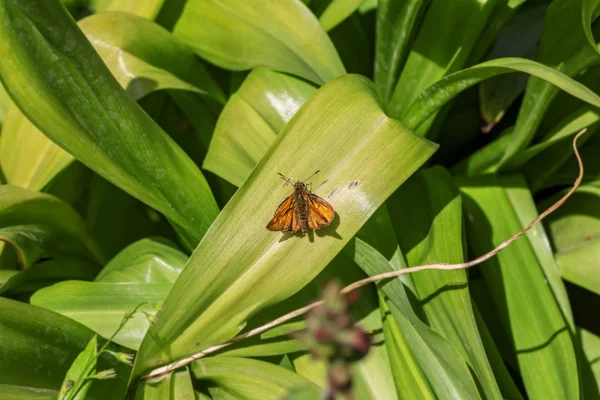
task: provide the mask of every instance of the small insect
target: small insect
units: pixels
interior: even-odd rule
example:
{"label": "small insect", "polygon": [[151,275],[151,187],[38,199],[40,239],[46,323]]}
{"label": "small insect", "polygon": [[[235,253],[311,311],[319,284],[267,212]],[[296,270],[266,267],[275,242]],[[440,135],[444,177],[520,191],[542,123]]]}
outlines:
{"label": "small insect", "polygon": [[[315,230],[328,226],[333,221],[335,214],[333,207],[326,201],[317,195],[310,193],[305,183],[301,181],[294,182],[290,179],[281,174],[278,174],[289,183],[294,185],[294,193],[284,200],[279,206],[275,212],[273,219],[267,224],[267,229],[271,231],[296,232],[300,230],[305,234],[309,228]],[[321,171],[316,171],[311,177],[315,175]]]}

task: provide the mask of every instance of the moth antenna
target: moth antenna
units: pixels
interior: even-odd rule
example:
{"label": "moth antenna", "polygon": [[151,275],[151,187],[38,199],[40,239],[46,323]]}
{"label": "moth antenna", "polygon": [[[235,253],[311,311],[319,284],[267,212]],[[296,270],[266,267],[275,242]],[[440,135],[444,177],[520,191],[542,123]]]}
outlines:
{"label": "moth antenna", "polygon": [[305,182],[309,179],[310,179],[320,172],[320,170],[318,170],[310,176],[304,180],[302,181]]}
{"label": "moth antenna", "polygon": [[278,172],[278,176],[279,175],[285,180],[292,185],[294,185],[293,181],[289,178]]}

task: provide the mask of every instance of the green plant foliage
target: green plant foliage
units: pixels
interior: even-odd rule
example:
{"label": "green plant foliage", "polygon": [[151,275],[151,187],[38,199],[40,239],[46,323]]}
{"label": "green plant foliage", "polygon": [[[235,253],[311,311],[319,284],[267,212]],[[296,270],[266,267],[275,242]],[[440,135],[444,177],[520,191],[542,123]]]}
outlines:
{"label": "green plant foliage", "polygon": [[[228,204],[211,230],[212,234],[199,245],[163,307],[173,318],[168,326],[159,321],[151,330],[164,341],[158,344],[150,334],[140,350],[137,367],[142,371],[167,355],[153,356],[169,342],[170,357],[214,344],[238,332],[252,312],[293,294],[320,272],[389,194],[396,187],[430,156],[434,149],[432,144],[418,139],[398,123],[387,118],[378,106],[373,88],[364,78],[349,76],[334,81],[320,89],[303,107],[289,123],[249,178]],[[314,185],[316,191],[333,203],[339,219],[324,234],[320,234],[312,241],[297,235],[270,233],[264,227],[283,198],[289,195],[289,188],[282,185],[277,173],[282,170],[292,177],[306,177],[313,173],[315,162],[323,170]],[[220,248],[226,240],[237,255],[222,260]],[[303,256],[304,270],[295,269],[295,253]],[[386,152],[379,152],[375,158],[370,149],[386,142]],[[314,143],[310,151],[296,152],[296,148],[308,142]],[[269,282],[274,276],[281,276],[274,288]],[[263,285],[270,287],[267,294],[256,289]],[[229,287],[230,295],[222,296],[221,288]],[[395,152],[403,152],[404,158],[393,158]],[[205,323],[218,328],[206,330]],[[265,191],[266,186],[280,189]],[[338,102],[332,101],[332,97],[344,99]],[[240,242],[233,246],[234,237]]]}
{"label": "green plant foliage", "polygon": [[270,2],[266,0],[259,0],[251,3],[234,0],[193,0],[188,1],[173,31],[175,36],[187,43],[203,58],[221,67],[233,70],[245,70],[262,66],[294,74],[320,84],[344,74],[345,70],[332,44],[316,18],[300,1]]}
{"label": "green plant foliage", "polygon": [[217,384],[227,393],[240,398],[251,400],[279,400],[290,391],[301,389],[310,389],[315,397],[319,396],[318,388],[309,381],[286,369],[269,363],[249,359],[220,356],[198,360],[192,363],[191,372],[196,379],[209,380]]}
{"label": "green plant foliage", "polygon": [[[373,400],[452,399],[600,399],[599,326],[594,313],[599,294],[600,120],[599,0],[0,0],[0,400],[67,398],[160,400],[347,399]],[[303,233],[269,231],[266,226],[283,200],[295,194],[294,182],[305,180],[308,191],[330,202],[336,213],[329,226]],[[580,173],[572,141],[584,129],[577,142],[585,167],[582,186],[565,204],[485,263],[466,270],[454,268],[488,252],[524,228],[565,194]],[[331,293],[326,307],[309,306],[331,279],[345,286],[377,274],[400,274],[408,268],[439,263],[456,264],[445,269],[426,269],[365,285],[345,299]]]}
{"label": "green plant foliage", "polygon": [[[0,15],[6,22],[0,32],[2,38],[0,52],[4,60],[0,68],[0,75],[7,89],[21,110],[47,135],[74,156],[131,194],[162,212],[190,235],[188,241],[198,241],[219,211],[204,177],[182,150],[153,122],[121,88],[87,40],[63,9],[55,7],[52,2],[43,3],[43,7],[29,7],[29,1],[15,3],[9,0],[0,2]],[[70,40],[64,41],[50,27],[59,24]]]}
{"label": "green plant foliage", "polygon": [[[0,343],[0,385],[7,389],[5,393],[24,394],[24,399],[37,399],[32,392],[39,390],[42,396],[51,391],[57,397],[64,378],[72,363],[84,349],[94,335],[89,329],[65,317],[37,307],[0,297],[2,311],[0,315],[0,333],[3,339]],[[89,393],[90,399],[122,398],[125,392],[126,378],[130,368],[116,362],[112,356],[102,355],[97,369],[116,368],[118,373],[117,378],[110,381],[100,381],[93,383]]]}
{"label": "green plant foliage", "polygon": [[[482,266],[481,271],[492,296],[497,314],[507,332],[510,332],[519,366],[528,394],[533,397],[579,398],[578,371],[571,334],[572,330],[564,301],[564,289],[561,282],[556,280],[557,269],[546,242],[540,236],[538,227],[538,234],[532,233],[521,239]],[[516,177],[485,177],[459,181],[467,212],[467,234],[471,253],[476,256],[484,253],[508,238],[532,220],[532,214],[523,208],[530,207],[535,217],[535,207],[522,178]]]}

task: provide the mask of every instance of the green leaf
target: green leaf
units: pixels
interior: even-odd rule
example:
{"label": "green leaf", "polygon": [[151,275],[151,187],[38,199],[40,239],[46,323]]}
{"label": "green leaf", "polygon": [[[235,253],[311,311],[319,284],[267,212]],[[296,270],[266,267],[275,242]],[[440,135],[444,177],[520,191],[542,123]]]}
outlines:
{"label": "green leaf", "polygon": [[596,107],[600,107],[600,97],[586,87],[555,70],[533,61],[516,58],[503,58],[482,63],[473,67],[457,72],[442,79],[427,89],[403,112],[402,121],[414,130],[426,123],[429,118],[462,91],[488,78],[512,72],[525,72],[543,79],[574,96]]}
{"label": "green leaf", "polygon": [[228,394],[248,400],[279,400],[290,391],[301,389],[307,389],[312,390],[316,399],[320,391],[314,384],[298,375],[284,368],[261,361],[242,358],[220,356],[205,358],[194,361],[191,365],[191,372],[196,379],[209,380],[215,383],[225,390]]}
{"label": "green leaf", "polygon": [[259,0],[251,3],[234,0],[193,0],[187,2],[173,30],[174,35],[189,45],[203,58],[223,68],[233,70],[245,70],[262,66],[297,75],[319,84],[326,82],[345,73],[344,68],[332,44],[316,18],[304,4],[297,0],[273,2],[266,0]]}
{"label": "green leaf", "polygon": [[319,17],[319,22],[325,31],[329,31],[336,27],[358,9],[358,8],[364,0],[332,0],[327,7]]}
{"label": "green leaf", "polygon": [[85,164],[124,190],[161,212],[188,233],[187,242],[191,246],[202,237],[219,211],[203,175],[185,154],[141,109],[122,89],[65,10],[57,1],[46,2],[1,0],[0,5],[0,17],[4,22],[0,31],[0,54],[4,61],[0,66],[0,77],[12,98],[26,116],[50,138]]}
{"label": "green leaf", "polygon": [[[224,95],[191,51],[158,25],[130,14],[118,13],[105,13],[86,18],[78,24],[118,81],[134,99],[139,99],[154,91],[169,88],[193,91],[209,96],[224,103]],[[3,129],[0,144],[0,162],[9,183],[19,186],[36,190],[41,190],[61,171],[72,162],[74,158],[42,134],[17,108],[13,106]]]}
{"label": "green leaf", "polygon": [[[91,330],[65,317],[37,307],[0,297],[0,335],[2,339],[0,343],[0,393],[5,394],[6,384],[8,393],[26,393],[35,390],[44,396],[50,390],[55,391],[55,399],[70,366],[94,335]],[[92,399],[102,399],[123,398],[125,394],[126,381],[130,368],[117,362],[111,355],[101,355],[97,369],[116,368],[118,372],[117,378],[109,381],[98,381],[93,384],[88,397]]]}
{"label": "green leaf", "polygon": [[[418,138],[396,121],[387,118],[378,105],[373,86],[366,78],[350,75],[335,80],[321,88],[296,114],[286,126],[254,171],[222,211],[205,240],[197,248],[164,304],[164,310],[158,315],[159,321],[150,331],[140,349],[136,373],[190,354],[209,346],[223,342],[239,332],[249,317],[261,309],[285,299],[299,290],[320,272],[386,198],[432,154],[436,146]],[[313,181],[313,191],[330,201],[337,213],[336,220],[327,228],[309,236],[269,232],[265,227],[278,204],[290,194],[290,188],[283,185],[277,171],[298,179],[310,175],[318,169],[322,171]],[[223,243],[227,243],[227,257],[223,252]],[[302,257],[302,268],[298,268],[298,257]],[[161,322],[162,314],[169,317]]]}
{"label": "green leaf", "polygon": [[[580,187],[566,203],[548,217],[545,224],[549,229],[555,251],[556,262],[560,267],[563,278],[600,295],[600,281],[597,272],[600,237],[600,224],[598,220],[599,216],[597,211],[600,204],[600,187],[588,185]],[[542,203],[540,207],[547,207],[551,201],[557,200],[555,195]]]}
{"label": "green leaf", "polygon": [[[569,323],[568,305],[562,284],[557,277],[558,271],[540,225],[481,266],[479,270],[483,275],[491,294],[497,315],[506,331],[511,337],[522,377],[529,397],[534,398],[579,398],[579,392],[577,363],[571,335],[572,329]],[[467,233],[471,253],[476,256],[486,253],[531,222],[537,215],[531,195],[522,178],[518,176],[501,178],[494,176],[459,180],[466,210]]]}
{"label": "green leaf", "polygon": [[80,258],[65,258],[59,257],[54,259],[41,262],[34,265],[29,268],[22,271],[9,271],[15,273],[10,278],[3,282],[0,282],[0,295],[7,297],[16,297],[22,295],[28,295],[40,289],[54,284],[64,280],[83,280],[90,281],[94,279],[98,272],[99,268],[97,264],[86,261]]}
{"label": "green leaf", "polygon": [[97,337],[95,334],[84,349],[76,358],[71,365],[62,384],[58,400],[64,400],[68,399],[81,400],[85,399],[92,383],[91,379],[90,381],[85,379],[96,371],[97,345]]}
{"label": "green leaf", "polygon": [[573,157],[572,144],[574,136],[586,127],[587,132],[578,139],[577,147],[582,147],[591,136],[596,132],[600,118],[600,113],[588,106],[584,106],[566,117],[558,126],[541,139],[539,143],[529,147],[516,155],[511,163],[523,173],[530,184],[533,191],[537,191],[557,173],[568,159]]}
{"label": "green leaf", "polygon": [[186,367],[177,370],[157,381],[143,381],[137,391],[136,396],[136,400],[192,400],[203,399],[203,397],[195,397],[192,379],[189,369]]}
{"label": "green leaf", "polygon": [[123,283],[127,282],[148,283],[174,283],[181,272],[187,261],[188,257],[167,240],[159,238],[151,238],[138,241],[130,245],[124,249],[107,264],[96,278],[96,282],[106,282]]}
{"label": "green leaf", "polygon": [[91,4],[90,5],[92,9],[96,13],[100,13],[106,11],[117,11],[131,13],[147,19],[152,20],[157,16],[165,0],[146,0],[142,1],[134,0],[89,0]]}
{"label": "green leaf", "polygon": [[0,139],[0,164],[4,175],[8,183],[21,187],[39,191],[43,188],[60,172],[73,162],[73,157],[44,136],[13,104],[7,115],[2,130],[2,135]]}
{"label": "green leaf", "polygon": [[52,196],[31,191],[8,185],[1,185],[0,190],[0,240],[9,244],[16,250],[18,266],[27,269],[42,259],[58,257],[82,257],[88,261],[97,262],[102,259],[97,250],[93,241],[89,236],[85,226],[79,215],[67,204]]}
{"label": "green leaf", "polygon": [[[413,175],[389,200],[390,209],[400,247],[404,250],[409,267],[436,263],[463,263],[462,232],[462,205],[459,193],[448,172],[438,166]],[[494,377],[477,328],[468,289],[466,272],[462,270],[454,271],[424,271],[412,276],[416,296],[421,303],[431,328],[445,337],[461,354],[473,372],[487,399],[502,399],[499,389]],[[410,231],[406,231],[405,226],[411,226]]]}
{"label": "green leaf", "polygon": [[192,91],[213,98],[221,103],[225,103],[225,95],[189,47],[179,41],[163,28],[152,22],[131,14],[116,12],[109,12],[90,16],[77,23],[119,83],[136,100],[153,91],[165,89],[164,88]]}
{"label": "green leaf", "polygon": [[[567,76],[574,76],[588,67],[600,63],[600,52],[597,47],[591,28],[592,23],[597,16],[596,10],[600,2],[596,0],[558,0],[549,5],[543,32],[538,49],[536,60],[559,71]],[[527,88],[511,140],[501,163],[510,166],[509,160],[526,147],[532,140],[548,106],[558,92],[555,85],[564,90],[561,86],[544,77],[536,75],[529,80]]]}
{"label": "green leaf", "polygon": [[219,117],[203,167],[237,186],[241,186],[270,147],[277,135],[305,102],[316,92],[316,88],[300,79],[259,67],[251,72],[237,92],[231,96]]}
{"label": "green leaf", "polygon": [[[139,309],[153,316],[158,312],[152,305],[161,303],[173,285],[161,283],[154,284],[146,283],[117,283],[66,281],[40,290],[31,297],[31,304],[48,309],[72,319],[88,327],[107,339],[115,332],[126,313],[142,303],[149,302]],[[114,342],[131,349],[137,350],[146,332],[151,324],[145,314],[139,312],[131,318],[113,340]]]}
{"label": "green leaf", "polygon": [[37,388],[21,386],[0,384],[0,400],[55,400],[57,397],[59,392],[55,390]]}
{"label": "green leaf", "polygon": [[[395,379],[403,379],[395,382],[400,399],[405,397],[404,386],[411,386],[409,393],[417,392],[429,396],[433,392],[436,397],[458,399],[468,398],[473,399],[481,398],[472,376],[465,361],[457,350],[444,338],[421,321],[413,309],[404,286],[399,279],[391,279],[379,285],[381,292],[385,295],[386,305],[383,309],[384,313],[387,307],[399,329],[387,324],[393,330],[392,335],[403,335],[395,338],[397,350],[392,350],[392,354],[396,354],[395,361],[410,371],[403,374],[396,372]],[[369,275],[375,275],[380,273],[389,272],[394,269],[382,254],[368,244],[359,239],[355,239],[354,260]],[[401,360],[398,353],[402,354]]]}
{"label": "green leaf", "polygon": [[374,79],[380,96],[387,107],[410,50],[410,45],[416,29],[426,7],[430,0],[409,0],[405,1],[385,0],[379,0],[377,7],[376,38],[376,46]]}
{"label": "green leaf", "polygon": [[388,105],[388,114],[396,119],[402,116],[408,107],[423,91],[446,75],[460,69],[466,61],[471,50],[499,0],[455,0],[451,2],[439,1],[432,2],[426,13],[418,34],[415,39],[403,70],[394,89]]}

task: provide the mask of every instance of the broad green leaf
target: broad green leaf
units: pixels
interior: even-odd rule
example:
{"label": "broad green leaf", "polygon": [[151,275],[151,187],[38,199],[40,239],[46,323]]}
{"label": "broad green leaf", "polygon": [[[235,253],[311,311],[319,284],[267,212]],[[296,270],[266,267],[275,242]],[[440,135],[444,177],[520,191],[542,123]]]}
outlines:
{"label": "broad green leaf", "polygon": [[16,250],[18,265],[22,268],[28,268],[42,259],[58,257],[78,256],[92,262],[97,262],[103,260],[93,241],[89,236],[81,218],[69,205],[54,197],[9,185],[1,185],[0,190],[0,240],[9,244]]}
{"label": "broad green leaf", "polygon": [[222,91],[189,47],[179,41],[169,32],[155,23],[131,14],[118,12],[106,12],[83,19],[78,24],[119,83],[137,100],[150,92],[167,88],[191,91],[207,96],[224,103],[225,97]]}
{"label": "broad green leaf", "polygon": [[218,120],[203,167],[237,186],[241,186],[274,141],[277,135],[298,110],[315,92],[316,88],[300,79],[263,68],[258,68],[251,72],[237,92],[231,96]]}
{"label": "broad green leaf", "polygon": [[[31,297],[31,304],[48,309],[72,319],[88,327],[107,339],[115,332],[126,313],[142,303],[149,302],[139,309],[151,315],[155,315],[157,311],[153,305],[160,305],[173,285],[161,283],[114,283],[71,281],[65,281],[40,290]],[[112,341],[136,351],[150,324],[145,314],[137,312],[127,323]]]}
{"label": "broad green leaf", "polygon": [[[511,337],[527,393],[530,398],[579,398],[578,371],[568,318],[562,284],[556,277],[558,271],[543,235],[543,228],[539,225],[479,268],[489,289],[500,321]],[[520,230],[537,216],[531,195],[521,177],[505,177],[488,176],[486,177],[459,180],[467,215],[466,224],[470,250],[473,256],[478,256],[490,250]]]}
{"label": "broad green leaf", "polygon": [[309,381],[286,369],[266,362],[242,358],[219,356],[206,358],[195,361],[191,364],[191,372],[196,379],[207,380],[215,383],[225,390],[228,394],[248,400],[279,400],[291,391],[299,389],[312,389],[316,399],[319,395],[319,388]]}
{"label": "broad green leaf", "polygon": [[[203,94],[224,102],[224,95],[191,51],[158,25],[130,14],[112,12],[88,17],[78,24],[94,46],[115,77],[134,99],[139,99],[154,91],[169,88],[193,91]],[[73,156],[66,152],[41,133],[17,108],[13,106],[3,129],[0,144],[0,163],[9,183],[22,187],[40,190],[45,186],[61,171],[74,160]]]}
{"label": "broad green leaf", "polygon": [[0,55],[4,59],[0,66],[0,76],[8,92],[24,114],[46,135],[82,162],[124,190],[161,212],[185,231],[187,245],[191,247],[203,236],[219,210],[203,175],[185,154],[141,109],[123,90],[63,7],[55,0],[41,3],[31,0],[20,1],[2,0],[0,4],[0,17],[5,22],[0,29]]}
{"label": "broad green leaf", "polygon": [[377,9],[378,4],[380,0],[364,0],[360,7],[359,8],[359,13],[361,14],[365,14],[369,12]]}
{"label": "broad green leaf", "polygon": [[543,79],[574,96],[596,107],[600,107],[600,97],[586,87],[555,70],[533,61],[516,58],[503,58],[482,63],[470,68],[457,72],[442,79],[422,93],[403,113],[402,119],[405,124],[414,130],[418,128],[423,124],[442,107],[462,91],[488,78],[512,72],[524,72]]}
{"label": "broad green leaf", "polygon": [[97,282],[106,282],[123,283],[127,282],[148,283],[174,283],[181,272],[187,261],[188,257],[167,240],[159,238],[150,238],[138,241],[130,245],[124,249],[107,264],[98,275],[96,279]]}
{"label": "broad green leaf", "polygon": [[[598,209],[600,202],[600,187],[588,185],[580,187],[569,200],[559,209],[548,217],[545,223],[549,230],[553,245],[556,252],[555,257],[557,262],[561,269],[563,278],[600,295],[600,280],[597,273],[598,263],[600,227]],[[555,196],[542,203],[540,207],[547,207],[551,201],[558,200]]]}
{"label": "broad green leaf", "polygon": [[499,0],[455,0],[451,2],[441,1],[433,1],[428,9],[418,33],[412,46],[404,67],[388,104],[388,112],[390,116],[397,118],[401,117],[409,106],[423,91],[446,75],[460,69],[466,61],[474,44]]}
{"label": "broad green leaf", "polygon": [[157,16],[166,0],[142,0],[144,1],[136,0],[90,0],[90,6],[97,14],[106,11],[115,11],[131,13],[147,19],[152,20]]}
{"label": "broad green leaf", "polygon": [[60,390],[58,400],[74,399],[75,400],[84,400],[92,384],[92,380],[86,380],[87,377],[96,372],[97,342],[97,336],[94,335],[86,347],[75,359],[67,372]]}
{"label": "broad green leaf", "polygon": [[[315,277],[344,246],[385,199],[433,153],[435,145],[416,137],[400,123],[385,116],[379,105],[371,82],[361,76],[349,75],[328,83],[310,98],[289,122],[250,176],[225,207],[211,228],[210,233],[199,245],[164,303],[164,310],[158,314],[159,322],[152,327],[140,349],[136,375],[153,366],[165,363],[226,340],[238,333],[251,315],[294,294]],[[317,169],[322,171],[313,181],[313,191],[327,199],[335,208],[337,217],[330,227],[308,236],[270,232],[265,227],[278,204],[291,193],[291,187],[282,185],[278,171],[297,179],[311,175]],[[228,248],[227,257],[222,253],[225,242]],[[162,322],[161,314],[168,315],[168,322]],[[298,268],[299,256],[302,260],[302,268]]]}
{"label": "broad green leaf", "polygon": [[[549,5],[546,17],[546,21],[538,49],[536,60],[559,71],[569,77],[574,76],[586,68],[600,62],[600,52],[597,47],[591,28],[592,23],[597,16],[597,8],[600,4],[599,0],[558,0]],[[510,166],[510,159],[529,144],[533,138],[547,108],[558,92],[554,82],[543,77],[537,75],[529,80],[527,88],[511,140],[501,163]]]}
{"label": "broad green leaf", "polygon": [[377,6],[376,39],[376,47],[374,79],[383,104],[387,107],[396,86],[397,82],[410,50],[410,45],[418,25],[429,0],[409,0],[405,1],[385,0],[379,0]]}
{"label": "broad green leaf", "polygon": [[157,381],[143,381],[137,391],[135,399],[138,400],[192,400],[205,399],[202,397],[196,397],[190,372],[188,367],[177,370]]}
{"label": "broad green leaf", "polygon": [[[403,365],[416,373],[396,374],[395,378],[411,379],[395,382],[400,398],[406,398],[402,388],[407,385],[412,385],[419,388],[419,392],[424,394],[433,392],[436,397],[448,399],[477,399],[481,397],[465,361],[459,352],[443,337],[422,322],[414,311],[407,295],[406,289],[399,279],[391,279],[379,285],[381,292],[385,295],[386,307],[397,324],[399,329],[395,329],[395,333],[403,335],[395,343],[404,354]],[[354,260],[369,276],[390,271],[394,269],[383,255],[368,244],[359,239],[355,239]]]}
{"label": "broad green leaf", "polygon": [[[93,331],[65,317],[37,307],[0,297],[0,337],[0,387],[14,393],[38,391],[40,395],[45,395],[48,390],[56,391],[55,398],[69,368],[78,355],[93,337]],[[127,378],[130,368],[118,363],[112,356],[102,355],[99,361],[98,369],[117,368],[118,378],[108,381],[95,381],[89,393],[89,399],[101,399],[124,398]],[[11,397],[2,397],[6,392],[2,389],[0,396],[2,399]]]}
{"label": "broad green leaf", "polygon": [[329,31],[336,27],[358,9],[358,8],[364,0],[332,0],[322,14],[319,15],[319,22],[325,31]]}
{"label": "broad green leaf", "polygon": [[9,110],[2,128],[2,134],[0,138],[0,165],[7,182],[13,185],[38,191],[45,187],[57,174],[73,162],[73,157],[45,136],[13,105]]}
{"label": "broad green leaf", "polygon": [[[392,195],[388,203],[395,207],[389,207],[400,246],[405,253],[408,265],[412,267],[434,263],[463,263],[462,206],[459,193],[448,172],[438,166],[416,174]],[[499,389],[494,377],[477,328],[468,289],[466,272],[462,270],[454,271],[424,271],[413,275],[412,280],[416,289],[415,293],[421,304],[431,328],[445,337],[461,354],[473,372],[487,399],[502,399]],[[411,226],[410,231],[405,230],[405,226]]]}
{"label": "broad green leaf", "polygon": [[21,386],[0,384],[0,400],[55,400],[57,397],[59,392],[57,390],[53,390],[40,388],[36,388]]}
{"label": "broad green leaf", "polygon": [[192,0],[186,2],[184,9],[173,30],[174,35],[189,45],[203,58],[223,68],[233,70],[245,70],[262,66],[300,76],[316,83],[321,84],[346,73],[344,68],[331,42],[315,17],[305,5],[298,0],[272,2],[267,0],[248,2],[233,0]]}
{"label": "broad green leaf", "polygon": [[[99,270],[99,266],[80,258],[58,258],[53,259],[40,262],[22,271],[6,271],[13,272],[12,276],[4,282],[0,279],[0,295],[7,297],[16,297],[22,295],[28,295],[44,287],[66,280],[83,280],[90,281],[94,279]],[[5,271],[0,269],[0,273]]]}
{"label": "broad green leaf", "polygon": [[[489,60],[505,57],[520,57],[530,59],[534,59],[536,47],[542,32],[546,8],[545,4],[529,7],[525,7],[518,11],[511,19],[506,22],[500,31],[492,33],[495,43],[485,58]],[[482,82],[479,88],[481,114],[490,129],[501,120],[509,106],[522,94],[525,89],[528,77],[524,74],[508,74]],[[510,8],[512,14],[515,10]]]}

